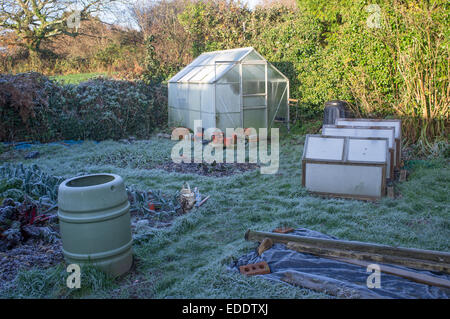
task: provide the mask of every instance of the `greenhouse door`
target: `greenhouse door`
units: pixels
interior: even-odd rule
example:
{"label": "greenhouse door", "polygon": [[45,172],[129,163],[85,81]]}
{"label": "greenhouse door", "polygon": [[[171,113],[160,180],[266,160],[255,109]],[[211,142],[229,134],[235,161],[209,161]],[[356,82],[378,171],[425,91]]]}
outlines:
{"label": "greenhouse door", "polygon": [[268,128],[268,122],[267,93],[268,89],[267,84],[267,61],[246,61],[240,64],[241,88],[241,121],[243,128],[255,128],[257,131],[260,128]]}

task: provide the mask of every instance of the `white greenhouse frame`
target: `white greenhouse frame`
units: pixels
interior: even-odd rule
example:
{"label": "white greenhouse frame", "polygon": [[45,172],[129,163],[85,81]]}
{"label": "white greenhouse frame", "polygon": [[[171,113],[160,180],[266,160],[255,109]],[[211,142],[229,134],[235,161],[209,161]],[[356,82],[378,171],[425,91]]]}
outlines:
{"label": "white greenhouse frame", "polygon": [[289,130],[289,79],[263,57],[252,47],[203,53],[168,81],[169,127],[185,127],[197,132],[199,128],[194,127],[194,120],[202,120],[202,129],[217,128],[226,133],[226,128],[272,128],[276,122],[285,123]]}

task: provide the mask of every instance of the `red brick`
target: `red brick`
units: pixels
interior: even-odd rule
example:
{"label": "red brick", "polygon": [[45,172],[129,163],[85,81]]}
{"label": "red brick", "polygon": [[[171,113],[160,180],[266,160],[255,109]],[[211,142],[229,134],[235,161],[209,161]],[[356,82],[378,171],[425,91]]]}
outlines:
{"label": "red brick", "polygon": [[289,233],[294,231],[294,229],[290,227],[279,227],[281,228],[277,228],[272,231],[276,233],[280,233],[284,234]]}
{"label": "red brick", "polygon": [[241,266],[239,267],[241,274],[250,275],[259,275],[272,273],[267,262],[263,261],[258,263],[245,265],[246,266]]}

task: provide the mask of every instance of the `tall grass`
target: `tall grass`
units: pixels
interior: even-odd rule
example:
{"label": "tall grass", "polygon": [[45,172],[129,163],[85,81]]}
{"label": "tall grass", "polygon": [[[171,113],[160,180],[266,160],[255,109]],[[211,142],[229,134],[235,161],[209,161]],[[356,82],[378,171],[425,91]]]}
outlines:
{"label": "tall grass", "polygon": [[339,56],[345,65],[344,86],[348,88],[355,103],[352,107],[356,115],[362,117],[379,117],[394,116],[403,120],[403,136],[405,144],[416,143],[424,154],[431,154],[436,142],[448,139],[448,110],[450,102],[449,63],[448,3],[440,0],[428,1],[386,1],[379,1],[381,21],[380,26],[375,28],[367,26],[367,16],[361,13],[361,8],[352,4],[348,10],[352,10],[346,18],[348,22],[339,27],[341,37],[334,39],[332,52],[336,51],[343,52]]}
{"label": "tall grass", "polygon": [[[449,54],[448,39],[445,34],[444,25],[435,19],[436,11],[442,9],[434,4],[430,5],[424,4],[408,11],[398,8],[397,12],[405,27],[413,36],[411,43],[403,48],[399,40],[401,36],[397,34],[395,45],[398,59],[397,66],[404,85],[400,99],[399,104],[394,107],[398,114],[404,118],[404,125],[407,141],[416,141],[427,150],[432,147],[431,141],[437,138],[444,137],[448,128],[448,112],[450,100],[449,63]],[[396,33],[400,33],[397,28]]]}

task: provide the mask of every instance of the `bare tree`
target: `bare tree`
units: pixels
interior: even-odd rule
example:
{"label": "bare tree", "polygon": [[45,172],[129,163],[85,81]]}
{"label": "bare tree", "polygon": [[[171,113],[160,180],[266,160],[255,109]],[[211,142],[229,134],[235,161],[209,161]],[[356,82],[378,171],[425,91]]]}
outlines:
{"label": "bare tree", "polygon": [[289,8],[293,8],[293,9],[297,8],[297,0],[263,0],[257,5],[265,8],[267,8],[279,6],[283,6]]}
{"label": "bare tree", "polygon": [[19,42],[13,44],[24,46],[29,50],[30,54],[34,54],[40,51],[41,44],[44,40],[64,34],[71,36],[77,36],[80,21],[86,20],[91,16],[104,10],[111,4],[118,0],[0,0],[0,31],[6,30],[15,32]]}
{"label": "bare tree", "polygon": [[135,22],[139,27],[145,39],[151,40],[157,60],[161,63],[161,67],[169,73],[173,73],[178,70],[181,66],[187,64],[192,58],[190,51],[192,41],[189,35],[179,23],[178,16],[185,8],[189,4],[196,0],[139,0],[131,8],[131,15]]}

